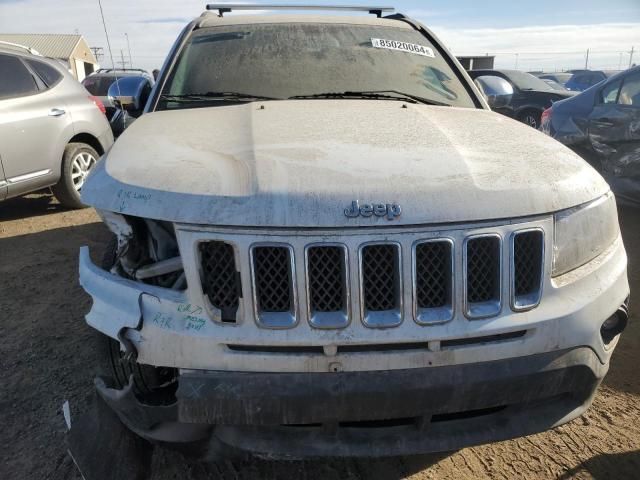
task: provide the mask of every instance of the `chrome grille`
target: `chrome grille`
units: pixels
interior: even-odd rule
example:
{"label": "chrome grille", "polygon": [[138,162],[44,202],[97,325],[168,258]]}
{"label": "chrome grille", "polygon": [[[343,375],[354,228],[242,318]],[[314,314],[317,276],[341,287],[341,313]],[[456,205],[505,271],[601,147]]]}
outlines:
{"label": "chrome grille", "polygon": [[345,249],[338,246],[316,246],[308,249],[307,258],[308,262],[307,269],[307,276],[309,284],[309,293],[310,311],[315,312],[333,312],[344,311],[346,302],[345,259]]}
{"label": "chrome grille", "polygon": [[[511,300],[506,304],[515,312],[535,307],[540,301],[545,267],[544,256],[544,230],[550,223],[545,220],[542,224],[532,223],[481,228],[483,233],[462,229],[422,233],[419,229],[385,233],[356,232],[347,236],[331,232],[315,235],[310,232],[293,236],[286,232],[228,234],[224,232],[216,233],[204,241],[200,232],[191,233],[198,243],[202,289],[210,304],[222,313],[222,321],[238,321],[252,311],[258,325],[263,328],[292,328],[302,319],[314,328],[345,328],[357,318],[367,327],[388,328],[410,320],[423,325],[447,322],[453,319],[456,308],[462,307],[461,313],[470,320],[498,315],[504,306],[503,295]],[[509,239],[508,248],[503,248],[502,238]]]}
{"label": "chrome grille", "polygon": [[236,268],[233,247],[227,243],[218,241],[202,242],[199,246],[201,261],[201,278],[203,291],[213,306],[221,311],[221,320],[225,322],[235,322],[241,294],[239,274]]}
{"label": "chrome grille", "polygon": [[531,231],[517,232],[513,237],[513,256],[512,277],[513,307],[517,309],[523,309],[534,306],[538,303],[541,291],[544,251],[544,238],[541,230],[529,230]]}
{"label": "chrome grille", "polygon": [[258,246],[253,248],[253,262],[257,307],[259,312],[290,312],[293,306],[292,295],[293,290],[290,251],[288,247],[268,246]]}

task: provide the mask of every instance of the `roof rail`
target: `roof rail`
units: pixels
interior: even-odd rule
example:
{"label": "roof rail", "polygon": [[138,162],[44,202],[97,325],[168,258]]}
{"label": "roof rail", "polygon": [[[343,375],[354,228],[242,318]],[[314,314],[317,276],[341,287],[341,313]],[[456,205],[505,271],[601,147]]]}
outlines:
{"label": "roof rail", "polygon": [[389,6],[373,6],[351,5],[312,5],[290,4],[206,4],[206,10],[217,10],[220,17],[225,13],[235,10],[321,10],[344,11],[354,11],[367,12],[375,15],[380,18],[383,12],[393,12],[396,8]]}
{"label": "roof rail", "polygon": [[104,73],[116,71],[116,72],[129,71],[136,71],[145,73],[149,73],[146,70],[138,68],[99,68],[99,69],[93,72],[94,73]]}
{"label": "roof rail", "polygon": [[4,41],[0,41],[0,46],[6,46],[19,50],[23,50],[34,55],[42,56],[38,51],[30,47],[23,45],[11,42]]}

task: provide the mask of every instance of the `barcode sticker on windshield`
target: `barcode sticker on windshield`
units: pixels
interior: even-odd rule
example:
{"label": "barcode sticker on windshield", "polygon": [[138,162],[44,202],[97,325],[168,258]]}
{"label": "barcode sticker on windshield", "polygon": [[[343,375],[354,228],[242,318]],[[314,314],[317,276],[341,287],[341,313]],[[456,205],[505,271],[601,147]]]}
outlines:
{"label": "barcode sticker on windshield", "polygon": [[435,58],[434,51],[430,48],[425,46],[404,42],[375,38],[371,38],[372,45],[376,48],[381,48],[406,52],[420,55]]}

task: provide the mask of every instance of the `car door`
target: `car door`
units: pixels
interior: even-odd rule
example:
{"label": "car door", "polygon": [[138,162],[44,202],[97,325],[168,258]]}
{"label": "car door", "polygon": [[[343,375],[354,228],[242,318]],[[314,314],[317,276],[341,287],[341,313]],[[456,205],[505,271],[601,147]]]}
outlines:
{"label": "car door", "polygon": [[[631,180],[638,182],[640,188],[640,70],[636,70],[623,77],[617,77],[612,81],[606,82],[601,91],[597,103],[589,117],[588,133],[592,148],[598,155],[601,169],[606,178],[612,181],[627,183]],[[638,190],[638,200],[640,200],[640,190]]]}
{"label": "car door", "polygon": [[67,113],[65,104],[57,98],[55,93],[34,73],[18,55],[0,54],[0,69],[4,78],[0,84],[0,155],[4,172],[8,196],[13,196],[28,192],[55,183],[61,158],[57,147],[64,132],[69,130],[71,119]]}

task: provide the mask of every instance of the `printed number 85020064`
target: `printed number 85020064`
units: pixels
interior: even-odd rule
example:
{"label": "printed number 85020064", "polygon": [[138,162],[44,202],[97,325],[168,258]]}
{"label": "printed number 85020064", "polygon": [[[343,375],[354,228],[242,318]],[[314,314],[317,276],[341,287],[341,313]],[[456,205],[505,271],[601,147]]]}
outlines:
{"label": "printed number 85020064", "polygon": [[412,53],[433,58],[436,57],[432,49],[428,47],[411,43],[385,39],[371,38],[371,40],[373,47],[387,49]]}

